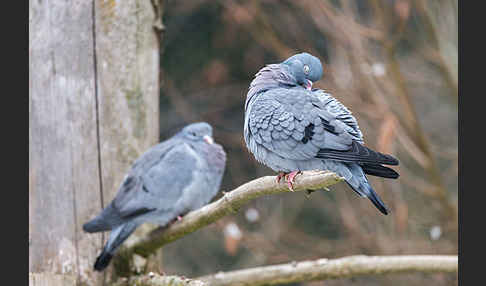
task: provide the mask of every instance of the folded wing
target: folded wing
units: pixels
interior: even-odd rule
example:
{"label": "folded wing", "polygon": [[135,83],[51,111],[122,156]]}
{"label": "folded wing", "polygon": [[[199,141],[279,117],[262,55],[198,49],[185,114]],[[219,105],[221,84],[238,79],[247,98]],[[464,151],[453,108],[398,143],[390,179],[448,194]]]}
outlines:
{"label": "folded wing", "polygon": [[[388,165],[398,165],[398,160],[391,156],[374,151],[363,145],[362,136],[356,121],[342,105],[333,104],[329,105],[330,101],[322,100],[312,92],[298,88],[292,89],[277,88],[264,92],[256,98],[249,110],[249,130],[258,144],[262,145],[269,150],[286,159],[303,160],[314,158],[327,159],[371,165],[383,164]],[[370,167],[370,172],[378,172]]]}

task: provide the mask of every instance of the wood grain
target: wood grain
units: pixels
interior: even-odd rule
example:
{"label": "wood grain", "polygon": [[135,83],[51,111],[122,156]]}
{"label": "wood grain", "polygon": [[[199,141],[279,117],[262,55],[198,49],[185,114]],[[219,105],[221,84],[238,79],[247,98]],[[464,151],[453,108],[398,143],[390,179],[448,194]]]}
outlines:
{"label": "wood grain", "polygon": [[41,1],[29,0],[29,272],[36,277],[29,275],[29,283],[57,285],[58,275],[74,278],[77,282],[100,286],[104,279],[103,274],[92,272],[92,265],[102,246],[102,234],[85,234],[81,225],[100,212],[103,205],[112,199],[121,180],[132,161],[146,149],[158,141],[159,38],[153,28],[155,13],[151,0],[123,1]]}

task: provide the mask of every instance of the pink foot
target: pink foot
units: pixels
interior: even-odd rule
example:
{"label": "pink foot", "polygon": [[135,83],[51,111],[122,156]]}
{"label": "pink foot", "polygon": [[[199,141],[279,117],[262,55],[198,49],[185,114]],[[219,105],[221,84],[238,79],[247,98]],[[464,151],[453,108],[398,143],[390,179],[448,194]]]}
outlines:
{"label": "pink foot", "polygon": [[177,221],[183,220],[182,219],[182,217],[181,216],[177,216]]}
{"label": "pink foot", "polygon": [[286,180],[289,188],[292,192],[294,191],[293,186],[294,181],[296,176],[302,172],[300,171],[293,171],[285,175]]}
{"label": "pink foot", "polygon": [[277,174],[276,182],[279,183],[282,177],[284,177],[286,174],[283,172],[279,172],[278,176]]}

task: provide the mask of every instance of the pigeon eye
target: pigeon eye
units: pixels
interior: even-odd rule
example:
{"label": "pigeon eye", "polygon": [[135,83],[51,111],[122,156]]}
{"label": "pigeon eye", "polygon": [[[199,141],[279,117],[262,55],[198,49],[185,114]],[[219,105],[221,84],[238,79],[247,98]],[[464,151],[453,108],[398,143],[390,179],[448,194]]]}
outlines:
{"label": "pigeon eye", "polygon": [[303,70],[305,74],[309,74],[310,71],[310,67],[308,65],[304,65]]}

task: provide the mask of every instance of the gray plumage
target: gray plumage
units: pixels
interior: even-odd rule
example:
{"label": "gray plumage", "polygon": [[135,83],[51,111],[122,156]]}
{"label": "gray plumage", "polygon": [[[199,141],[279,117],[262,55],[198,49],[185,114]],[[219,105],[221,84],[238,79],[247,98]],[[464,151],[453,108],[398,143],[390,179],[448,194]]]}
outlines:
{"label": "gray plumage", "polygon": [[382,165],[398,165],[398,160],[389,155],[382,154],[365,147],[362,134],[356,120],[348,109],[329,94],[321,90],[311,89],[312,83],[322,77],[322,66],[320,60],[306,52],[293,56],[279,64],[270,64],[260,70],[250,85],[245,104],[244,138],[248,148],[258,161],[278,172],[288,173],[293,171],[316,170],[330,170],[343,177],[353,190],[363,197],[368,197],[382,213],[387,214],[388,210],[369,184],[365,174],[389,178],[398,178],[398,173]]}
{"label": "gray plumage", "polygon": [[96,261],[94,268],[99,271],[104,269],[117,249],[140,224],[148,222],[164,226],[178,217],[207,204],[218,192],[225,167],[226,155],[222,147],[212,141],[212,128],[209,124],[202,122],[188,125],[171,138],[152,147],[136,160],[123,181],[115,197],[98,216],[82,226],[85,232],[111,231],[110,236],[101,254]]}

